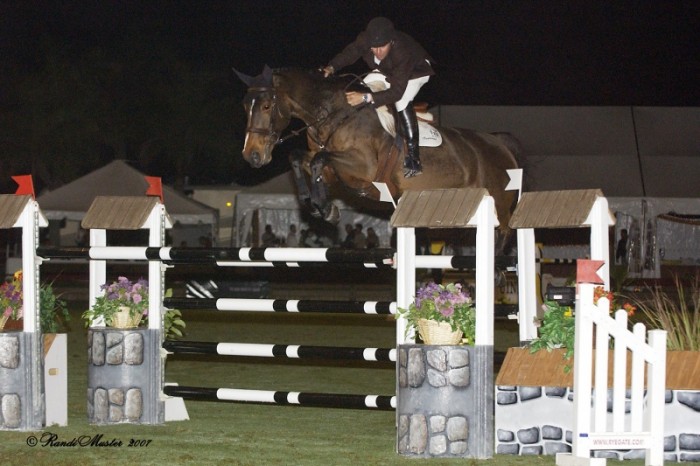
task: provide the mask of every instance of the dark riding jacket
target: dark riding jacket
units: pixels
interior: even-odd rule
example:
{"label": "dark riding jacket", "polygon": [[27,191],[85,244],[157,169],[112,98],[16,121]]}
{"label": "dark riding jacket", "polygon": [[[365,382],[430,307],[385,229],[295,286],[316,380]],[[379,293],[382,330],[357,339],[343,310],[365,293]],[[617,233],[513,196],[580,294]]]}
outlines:
{"label": "dark riding jacket", "polygon": [[332,59],[329,63],[335,70],[339,70],[353,63],[361,57],[370,68],[379,70],[387,79],[391,86],[388,90],[373,93],[374,105],[379,106],[391,104],[401,99],[404,93],[409,80],[435,74],[430,64],[433,60],[421,45],[410,36],[400,31],[396,31],[392,47],[386,57],[377,65],[374,59],[374,55],[371,51],[368,34],[363,31],[358,36],[355,41],[350,44],[341,52]]}

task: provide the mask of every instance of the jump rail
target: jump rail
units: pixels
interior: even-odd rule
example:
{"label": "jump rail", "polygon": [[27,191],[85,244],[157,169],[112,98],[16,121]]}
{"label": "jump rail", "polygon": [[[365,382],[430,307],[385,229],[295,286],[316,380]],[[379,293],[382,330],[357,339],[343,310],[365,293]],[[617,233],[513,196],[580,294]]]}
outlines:
{"label": "jump rail", "polygon": [[331,347],[321,346],[239,343],[180,341],[168,340],[163,343],[163,348],[171,352],[179,354],[213,354],[230,356],[268,357],[277,358],[300,359],[336,359],[374,361],[396,361],[396,349],[392,348]]}
{"label": "jump rail", "polygon": [[[367,267],[393,266],[396,250],[387,248],[367,249],[362,250],[341,248],[215,248],[211,249],[193,248],[109,246],[108,247],[72,248],[50,248],[42,247],[37,249],[37,256],[49,259],[133,260],[156,260],[176,264],[208,264],[215,263],[220,266],[257,266],[280,267],[301,266],[301,264],[361,264]],[[476,256],[456,255],[449,256],[435,255],[416,255],[416,268],[471,269],[476,268]],[[496,256],[495,267],[502,270],[515,270],[517,265],[517,256]]]}
{"label": "jump rail", "polygon": [[396,314],[397,310],[396,302],[378,301],[343,301],[321,300],[295,300],[240,298],[165,298],[164,305],[169,308],[180,309],[214,309],[222,311],[280,312],[317,312],[326,313],[330,312],[339,313],[389,314]]}
{"label": "jump rail", "polygon": [[305,392],[266,391],[261,390],[193,387],[172,385],[166,385],[163,390],[166,395],[191,399],[215,401],[225,401],[307,406],[315,407],[363,409],[369,409],[392,410],[396,408],[396,396],[376,395],[332,394]]}

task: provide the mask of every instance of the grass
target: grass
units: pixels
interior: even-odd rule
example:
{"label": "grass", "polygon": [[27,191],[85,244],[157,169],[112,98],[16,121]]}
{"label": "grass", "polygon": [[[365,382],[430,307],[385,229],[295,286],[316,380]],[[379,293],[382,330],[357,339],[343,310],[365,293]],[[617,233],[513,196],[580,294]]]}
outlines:
{"label": "grass", "polygon": [[[497,456],[489,460],[455,459],[410,459],[395,454],[395,412],[389,411],[346,410],[195,401],[186,401],[190,420],[156,426],[127,424],[108,426],[93,426],[87,422],[86,399],[87,373],[86,332],[79,318],[86,304],[73,302],[70,306],[72,331],[68,333],[69,421],[66,427],[47,427],[44,432],[0,432],[0,465],[85,465],[114,463],[120,465],[327,465],[402,465],[406,464],[530,466],[555,464],[554,456]],[[329,362],[282,361],[267,359],[179,356],[169,356],[165,379],[182,385],[391,395],[395,389],[394,366],[389,364],[348,363],[342,369]],[[394,323],[391,317],[294,314],[230,313],[207,311],[183,311],[188,340],[303,344],[316,345],[389,347],[394,345]],[[73,439],[100,436],[105,441],[118,440],[125,444],[119,447],[27,446],[31,436],[41,437],[54,433],[58,441],[69,442]],[[496,324],[496,352],[518,344],[517,325],[513,320]],[[131,439],[151,441],[148,446],[130,447],[126,445]],[[642,465],[642,461],[627,461],[625,465]]]}
{"label": "grass", "polygon": [[646,321],[651,328],[659,328],[667,331],[667,346],[668,350],[689,351],[700,351],[700,273],[696,273],[694,277],[690,278],[686,285],[679,276],[674,276],[674,287],[675,295],[661,287],[647,287],[645,298],[632,299],[641,312],[642,319]]}

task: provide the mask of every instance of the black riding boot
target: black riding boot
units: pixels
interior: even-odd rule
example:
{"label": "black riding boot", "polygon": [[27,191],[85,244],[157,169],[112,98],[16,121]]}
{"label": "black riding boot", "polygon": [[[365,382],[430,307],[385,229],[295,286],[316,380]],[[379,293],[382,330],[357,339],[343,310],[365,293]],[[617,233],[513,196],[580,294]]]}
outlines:
{"label": "black riding boot", "polygon": [[403,111],[397,112],[399,116],[399,122],[402,130],[402,134],[405,138],[407,149],[407,153],[404,160],[404,177],[408,178],[422,174],[422,168],[419,156],[419,138],[417,117],[411,101]]}

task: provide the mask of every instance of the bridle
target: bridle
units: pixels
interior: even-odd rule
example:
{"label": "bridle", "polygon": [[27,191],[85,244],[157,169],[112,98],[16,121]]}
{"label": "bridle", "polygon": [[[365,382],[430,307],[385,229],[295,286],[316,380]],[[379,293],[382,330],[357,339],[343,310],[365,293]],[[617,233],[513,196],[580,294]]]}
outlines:
{"label": "bridle", "polygon": [[[326,147],[328,142],[335,131],[346,120],[356,112],[368,104],[363,104],[353,107],[351,111],[346,113],[336,124],[324,141],[320,141],[317,136],[319,132],[319,128],[333,117],[346,109],[341,108],[330,112],[321,110],[316,118],[311,112],[307,112],[312,117],[313,121],[283,137],[279,137],[279,132],[274,130],[275,124],[275,116],[284,117],[279,108],[277,93],[275,87],[249,87],[248,92],[257,92],[259,96],[266,92],[272,93],[270,113],[270,120],[268,128],[258,128],[252,126],[252,114],[248,116],[248,124],[246,128],[246,133],[252,133],[266,135],[267,139],[266,145],[273,147],[282,143],[291,138],[299,135],[305,131],[310,130],[309,135],[322,151]],[[254,106],[255,105],[251,105],[251,113]]]}
{"label": "bridle", "polygon": [[247,92],[258,92],[258,96],[259,96],[266,92],[270,92],[272,95],[270,113],[270,119],[268,128],[260,128],[252,126],[252,113],[254,106],[255,99],[253,99],[251,106],[250,114],[248,116],[248,124],[246,128],[246,134],[249,133],[261,134],[267,136],[267,144],[273,146],[281,143],[282,141],[279,137],[279,132],[274,130],[275,124],[275,116],[277,113],[281,117],[283,117],[277,104],[277,95],[273,87],[250,87]]}

